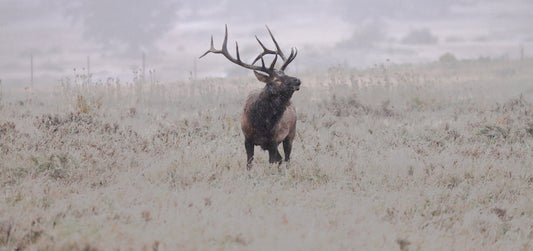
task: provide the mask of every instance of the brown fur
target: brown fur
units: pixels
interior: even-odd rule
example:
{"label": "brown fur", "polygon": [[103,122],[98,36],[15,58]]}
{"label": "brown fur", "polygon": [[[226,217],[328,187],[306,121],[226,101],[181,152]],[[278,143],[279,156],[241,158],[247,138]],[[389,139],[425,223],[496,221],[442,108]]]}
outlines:
{"label": "brown fur", "polygon": [[[296,125],[297,117],[296,110],[294,106],[290,101],[286,105],[286,109],[282,116],[280,120],[275,127],[273,138],[276,143],[281,143],[285,139],[289,137],[291,144],[294,138],[296,130]],[[258,92],[252,93],[248,96],[243,112],[241,119],[241,125],[244,136],[248,138],[253,137],[257,137],[257,133],[254,129],[251,123],[249,114],[248,109],[258,98]]]}
{"label": "brown fur", "polygon": [[273,163],[277,162],[280,163],[282,159],[278,149],[278,145],[283,142],[285,161],[289,161],[293,142],[296,132],[296,124],[297,116],[295,106],[290,102],[293,92],[299,89],[300,84],[300,80],[296,78],[287,76],[282,72],[278,71],[270,76],[260,75],[256,74],[259,80],[265,82],[266,86],[260,91],[253,92],[249,95],[245,104],[241,120],[241,125],[245,140],[245,146],[247,154],[247,168],[251,168],[253,159],[254,151],[253,146],[258,145],[264,150],[269,151],[269,162]]}

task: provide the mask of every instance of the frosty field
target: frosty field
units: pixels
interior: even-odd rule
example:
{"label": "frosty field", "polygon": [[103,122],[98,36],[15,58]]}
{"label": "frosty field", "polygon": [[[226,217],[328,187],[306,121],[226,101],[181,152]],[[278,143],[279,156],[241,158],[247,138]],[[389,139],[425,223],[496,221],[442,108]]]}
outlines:
{"label": "frosty field", "polygon": [[454,61],[417,65],[381,65],[362,70],[337,67],[316,72],[290,73],[302,79],[302,89],[292,99],[298,111],[297,133],[290,164],[269,165],[267,153],[257,146],[253,170],[246,171],[246,157],[240,125],[241,110],[247,94],[263,85],[251,78],[207,79],[174,83],[141,82],[117,84],[114,79],[96,83],[80,73],[52,87],[18,88],[2,87],[0,101],[0,250],[130,250],[366,250],[371,249],[400,250],[531,250],[533,245],[533,63],[531,59],[521,61],[480,59],[471,61]]}

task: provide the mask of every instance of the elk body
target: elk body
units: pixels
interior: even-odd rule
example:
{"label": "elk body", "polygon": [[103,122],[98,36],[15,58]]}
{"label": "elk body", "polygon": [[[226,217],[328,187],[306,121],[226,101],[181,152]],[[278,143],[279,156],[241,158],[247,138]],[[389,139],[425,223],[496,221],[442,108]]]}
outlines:
{"label": "elk body", "polygon": [[[253,71],[257,79],[265,84],[264,88],[251,93],[248,97],[245,104],[241,120],[241,125],[245,140],[245,147],[247,155],[247,170],[252,167],[254,152],[254,146],[258,145],[264,150],[269,151],[269,163],[282,163],[282,158],[278,150],[279,144],[283,143],[283,148],[285,156],[285,161],[289,161],[293,142],[296,132],[296,123],[297,117],[295,107],[291,104],[290,100],[294,92],[299,90],[301,83],[299,79],[285,74],[284,71],[289,64],[293,61],[297,54],[297,50],[292,49],[290,54],[287,58],[281,50],[271,31],[267,28],[276,48],[275,50],[271,50],[265,47],[263,43],[256,37],[256,38],[263,50],[250,65],[241,61],[238,48],[238,44],[236,42],[236,58],[231,57],[227,49],[227,27],[226,25],[224,41],[221,50],[215,49],[213,45],[213,37],[211,37],[211,48],[205,53],[200,58],[209,53],[222,54],[230,61],[236,64]],[[275,55],[273,60],[268,68],[265,66],[264,55]],[[283,62],[281,68],[276,68],[276,62],[279,56]],[[260,66],[254,64],[260,61]]]}

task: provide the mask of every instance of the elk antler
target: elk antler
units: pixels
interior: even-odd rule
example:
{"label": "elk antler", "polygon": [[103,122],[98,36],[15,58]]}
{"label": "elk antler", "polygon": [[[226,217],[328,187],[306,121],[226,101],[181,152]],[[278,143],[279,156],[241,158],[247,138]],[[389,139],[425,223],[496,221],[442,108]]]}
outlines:
{"label": "elk antler", "polygon": [[276,47],[275,51],[267,49],[263,44],[258,38],[256,35],[256,39],[263,49],[264,51],[256,57],[252,64],[254,64],[260,59],[262,60],[263,56],[269,54],[279,55],[282,59],[284,62],[280,70],[284,71],[287,66],[293,61],[297,54],[297,49],[295,48],[291,48],[291,53],[288,58],[285,57],[277,42],[268,26],[265,25]]}
{"label": "elk antler", "polygon": [[[227,41],[228,33],[226,24],[225,29],[225,34],[224,39],[221,50],[214,49],[213,36],[211,36],[211,48],[207,51],[201,56],[199,58],[203,57],[209,53],[222,54],[230,61],[245,68],[270,74],[274,71],[274,67],[276,63],[278,55],[281,57],[284,62],[280,69],[284,71],[288,64],[293,61],[297,54],[297,50],[291,48],[291,53],[287,59],[285,57],[273,35],[267,25],[267,29],[276,47],[276,50],[271,50],[265,47],[261,41],[256,37],[257,41],[263,49],[263,50],[255,59],[252,64],[247,64],[241,61],[238,47],[238,43],[236,41],[236,54],[237,58],[233,58],[229,53],[227,47]],[[275,55],[274,59],[271,63],[270,67],[266,68],[263,56],[268,54]],[[261,60],[261,66],[256,66],[255,63],[259,60]]]}

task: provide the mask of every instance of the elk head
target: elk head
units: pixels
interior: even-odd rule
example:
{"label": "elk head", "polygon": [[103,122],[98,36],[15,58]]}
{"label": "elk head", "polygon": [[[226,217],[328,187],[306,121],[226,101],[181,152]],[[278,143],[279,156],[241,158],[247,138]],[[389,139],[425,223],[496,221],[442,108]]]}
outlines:
{"label": "elk head", "polygon": [[[201,58],[209,53],[220,54],[224,55],[228,60],[247,69],[253,70],[255,75],[258,80],[266,84],[264,88],[257,92],[253,92],[249,95],[245,105],[241,121],[242,130],[245,137],[245,146],[247,154],[247,168],[251,169],[254,152],[254,146],[258,145],[269,152],[269,162],[273,163],[276,162],[281,163],[282,158],[278,150],[278,146],[282,141],[285,155],[285,161],[289,161],[296,128],[296,111],[290,100],[294,92],[299,90],[301,83],[299,79],[294,77],[289,76],[284,73],[285,69],[295,58],[297,54],[297,50],[293,48],[288,58],[283,53],[268,26],[266,27],[272,39],[275,46],[275,50],[268,49],[256,36],[257,41],[263,50],[254,60],[250,65],[245,63],[241,60],[237,41],[235,44],[236,48],[236,59],[229,54],[227,47],[227,42],[228,34],[226,25],[222,49],[218,50],[214,48],[213,39],[211,35],[211,48],[200,57]],[[264,56],[274,54],[274,58],[268,67],[265,65]],[[279,56],[283,62],[279,70],[275,67]],[[260,61],[260,66],[255,64]]]}

